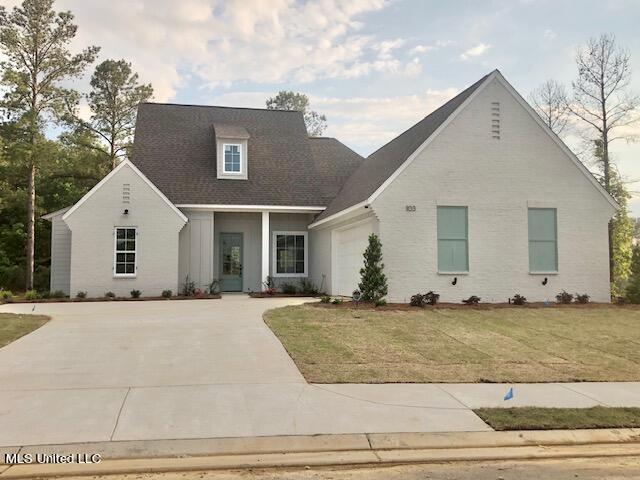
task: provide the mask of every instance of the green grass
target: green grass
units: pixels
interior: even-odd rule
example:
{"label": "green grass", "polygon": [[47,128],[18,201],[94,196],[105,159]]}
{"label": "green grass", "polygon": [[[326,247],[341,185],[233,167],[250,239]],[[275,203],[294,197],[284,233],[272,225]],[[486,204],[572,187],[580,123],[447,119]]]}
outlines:
{"label": "green grass", "polygon": [[527,308],[446,308],[400,311],[355,310],[340,308],[323,308],[304,305],[285,307],[265,313],[265,321],[280,340],[308,381],[320,383],[451,382],[509,382],[640,381],[640,309],[614,306]]}
{"label": "green grass", "polygon": [[597,406],[590,408],[544,408],[532,407],[510,408],[489,408],[473,410],[479,417],[497,431],[512,430],[536,430],[569,429],[618,428],[640,428],[640,408],[618,408]]}
{"label": "green grass", "polygon": [[35,330],[45,324],[49,319],[49,317],[41,315],[11,314],[12,313],[0,313],[0,348]]}

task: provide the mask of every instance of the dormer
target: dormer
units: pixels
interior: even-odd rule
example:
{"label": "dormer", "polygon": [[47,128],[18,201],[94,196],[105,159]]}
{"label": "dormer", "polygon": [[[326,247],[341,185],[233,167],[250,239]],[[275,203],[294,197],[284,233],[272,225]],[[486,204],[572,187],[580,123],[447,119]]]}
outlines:
{"label": "dormer", "polygon": [[247,131],[244,127],[236,125],[223,123],[214,123],[213,127],[216,143],[217,173],[217,179],[247,180],[248,176],[248,147],[249,135]]}

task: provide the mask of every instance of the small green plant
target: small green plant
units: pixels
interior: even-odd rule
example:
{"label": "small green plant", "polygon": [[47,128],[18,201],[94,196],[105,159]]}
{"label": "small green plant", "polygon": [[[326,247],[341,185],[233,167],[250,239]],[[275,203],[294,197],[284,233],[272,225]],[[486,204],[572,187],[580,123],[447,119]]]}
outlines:
{"label": "small green plant", "polygon": [[480,297],[473,295],[468,298],[469,299],[462,300],[462,302],[468,305],[477,305],[480,303],[481,299]]}
{"label": "small green plant", "polygon": [[305,278],[300,278],[299,284],[299,291],[305,295],[313,296],[317,295],[319,291],[315,284],[312,280]]}
{"label": "small green plant", "polygon": [[511,304],[512,303],[515,305],[519,305],[519,306],[527,304],[527,298],[519,294],[515,294],[513,298],[509,300]]}
{"label": "small green plant", "polygon": [[54,290],[56,291],[50,292],[50,298],[62,298],[66,297],[65,293],[63,291],[59,290]]}
{"label": "small green plant", "polygon": [[382,298],[383,299],[379,299],[374,302],[375,307],[380,307],[388,305],[386,300]]}
{"label": "small green plant", "polygon": [[106,298],[110,300],[112,300],[116,298],[116,297],[115,293],[111,292],[112,291],[107,291],[104,296]]}
{"label": "small green plant", "polygon": [[343,303],[343,302],[342,298],[335,298],[330,302],[335,305],[339,305]]}
{"label": "small green plant", "polygon": [[79,299],[85,299],[87,296],[87,292],[85,291],[78,291],[76,295],[76,298]]}
{"label": "small green plant", "polygon": [[196,287],[196,283],[190,279],[189,275],[185,276],[185,281],[182,286],[181,294],[184,296],[191,296],[195,295]]}
{"label": "small green plant", "polygon": [[562,304],[568,304],[572,303],[574,296],[564,290],[561,291],[561,292],[556,295],[556,299],[557,303]]}
{"label": "small green plant", "polygon": [[34,300],[39,298],[38,293],[34,290],[29,290],[25,292],[25,299],[28,300]]}
{"label": "small green plant", "polygon": [[438,294],[433,291],[430,291],[425,294],[425,300],[427,304],[431,305],[435,305],[439,302],[440,294]]}
{"label": "small green plant", "polygon": [[388,289],[386,276],[383,272],[384,268],[382,261],[382,245],[377,235],[371,234],[368,240],[368,245],[363,255],[364,259],[364,265],[360,271],[361,280],[358,287],[362,294],[362,301],[375,303],[382,299],[387,295]]}
{"label": "small green plant", "polygon": [[581,304],[586,304],[590,302],[590,296],[587,294],[577,294],[576,292],[575,297],[575,302]]}
{"label": "small green plant", "polygon": [[208,285],[206,291],[206,293],[212,295],[216,295],[220,293],[220,283],[218,279],[212,279],[210,283]]}
{"label": "small green plant", "polygon": [[0,300],[2,300],[6,302],[11,302],[13,299],[13,294],[10,290],[0,289]]}
{"label": "small green plant", "polygon": [[285,294],[290,295],[294,295],[298,293],[298,289],[296,285],[291,283],[286,282],[281,284],[281,291]]}
{"label": "small green plant", "polygon": [[141,291],[136,289],[134,289],[130,291],[131,298],[136,298],[134,299],[140,298],[141,294]]}
{"label": "small green plant", "polygon": [[171,298],[173,294],[172,290],[168,289],[164,290],[163,290],[161,295],[162,295],[163,298],[167,299]]}
{"label": "small green plant", "polygon": [[275,279],[271,276],[267,276],[265,281],[262,284],[264,288],[262,292],[268,295],[274,295],[276,290]]}
{"label": "small green plant", "polygon": [[424,308],[426,304],[425,295],[420,293],[416,293],[418,294],[413,295],[410,300],[410,305],[412,306]]}
{"label": "small green plant", "polygon": [[43,291],[38,293],[39,297],[39,298],[46,299],[53,298],[51,297],[52,293],[49,291]]}
{"label": "small green plant", "polygon": [[332,303],[331,302],[331,297],[327,295],[325,295],[321,297],[320,302],[326,304]]}

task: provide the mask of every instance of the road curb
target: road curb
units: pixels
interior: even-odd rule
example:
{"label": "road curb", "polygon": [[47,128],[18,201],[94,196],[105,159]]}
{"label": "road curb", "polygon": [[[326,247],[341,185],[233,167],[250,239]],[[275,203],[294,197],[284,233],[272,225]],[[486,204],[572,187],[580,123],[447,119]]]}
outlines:
{"label": "road curb", "polygon": [[0,479],[6,479],[82,475],[97,475],[253,468],[383,464],[500,460],[621,456],[640,456],[640,429],[616,429],[608,430],[436,433],[414,433],[334,435],[209,439],[112,442],[22,447],[19,453],[100,453],[104,460],[97,464],[22,464],[7,466],[0,463]]}

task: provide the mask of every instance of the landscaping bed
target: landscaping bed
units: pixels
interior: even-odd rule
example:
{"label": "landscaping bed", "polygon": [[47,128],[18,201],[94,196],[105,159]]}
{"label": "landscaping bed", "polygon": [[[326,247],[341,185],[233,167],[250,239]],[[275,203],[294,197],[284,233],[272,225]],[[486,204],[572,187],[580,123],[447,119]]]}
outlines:
{"label": "landscaping bed", "polygon": [[39,303],[82,302],[127,301],[147,301],[170,300],[190,300],[213,299],[220,299],[222,295],[218,294],[213,295],[187,296],[178,295],[180,296],[163,297],[161,296],[133,298],[131,297],[103,297],[81,298],[60,297],[27,299],[23,296],[15,296],[10,300],[6,300],[0,299],[0,304],[13,303]]}
{"label": "landscaping bed", "polygon": [[317,298],[317,295],[310,294],[304,293],[293,293],[287,294],[289,293],[276,292],[272,293],[258,292],[250,292],[249,295],[252,298],[279,298],[298,297]]}
{"label": "landscaping bed", "polygon": [[590,408],[546,408],[530,407],[508,408],[493,408],[477,409],[473,411],[495,430],[501,431],[510,430],[537,430],[570,429],[623,428],[640,428],[640,408],[605,407],[598,406]]}
{"label": "landscaping bed", "polygon": [[506,382],[640,381],[640,309],[635,306],[617,306],[602,304],[516,307],[512,305],[490,306],[442,305],[424,308],[404,306],[398,310],[392,309],[394,305],[376,308],[360,305],[358,309],[338,305],[307,304],[280,308],[265,313],[265,321],[280,340],[306,379],[313,383],[482,382]]}
{"label": "landscaping bed", "polygon": [[33,315],[4,313],[0,313],[0,348],[35,330],[45,324],[50,318],[43,315]]}

